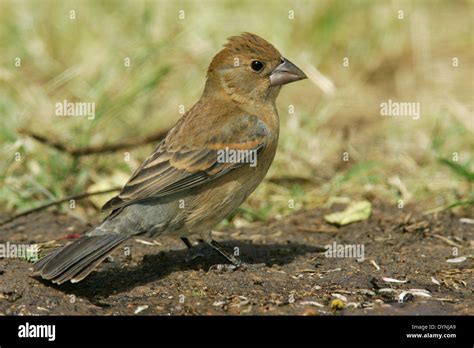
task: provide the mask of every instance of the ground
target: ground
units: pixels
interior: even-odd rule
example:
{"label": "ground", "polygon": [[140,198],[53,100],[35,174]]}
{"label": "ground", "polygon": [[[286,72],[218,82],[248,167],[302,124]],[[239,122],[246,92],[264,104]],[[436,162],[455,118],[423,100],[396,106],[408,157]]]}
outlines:
{"label": "ground", "polygon": [[[300,211],[282,218],[215,233],[216,238],[229,248],[238,247],[241,259],[250,266],[235,270],[223,270],[213,266],[226,262],[207,245],[200,244],[188,250],[181,241],[170,238],[159,238],[153,245],[132,239],[114,253],[112,259],[102,265],[84,281],[74,284],[54,285],[31,275],[31,264],[24,260],[8,258],[0,259],[0,315],[181,315],[210,314],[359,315],[381,314],[386,315],[418,314],[423,315],[474,315],[473,280],[473,260],[471,255],[461,262],[446,262],[469,253],[474,233],[473,225],[462,219],[473,212],[465,210],[455,213],[446,211],[424,216],[413,207],[400,208],[373,201],[373,213],[369,220],[337,228],[327,224],[322,217],[325,213],[341,210],[340,206],[323,209]],[[64,237],[74,237],[88,229],[89,225],[65,213],[45,211],[20,218],[0,228],[0,242],[37,243],[55,240],[62,244],[68,241]],[[324,256],[324,246],[334,242],[341,244],[363,244],[365,253],[363,262],[352,258],[332,258]],[[407,282],[401,283],[387,281],[387,277]]]}

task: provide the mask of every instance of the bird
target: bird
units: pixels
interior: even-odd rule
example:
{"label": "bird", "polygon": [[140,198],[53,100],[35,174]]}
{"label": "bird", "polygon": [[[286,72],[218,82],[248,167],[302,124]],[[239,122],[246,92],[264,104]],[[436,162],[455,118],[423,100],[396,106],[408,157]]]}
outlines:
{"label": "bird", "polygon": [[77,283],[85,278],[118,247],[128,239],[135,236],[156,237],[168,235],[181,238],[187,247],[192,247],[189,236],[196,235],[222,255],[236,268],[243,263],[223,246],[212,238],[212,228],[218,223],[235,211],[263,180],[275,156],[279,135],[279,118],[276,105],[276,99],[283,85],[307,78],[303,71],[285,57],[270,43],[258,35],[246,32],[229,38],[222,48],[214,57],[207,70],[207,77],[201,97],[175,124],[154,150],[135,171],[117,196],[108,201],[101,210],[109,214],[101,223],[93,227],[81,237],[43,257],[33,265],[33,273],[58,285],[67,282]]}

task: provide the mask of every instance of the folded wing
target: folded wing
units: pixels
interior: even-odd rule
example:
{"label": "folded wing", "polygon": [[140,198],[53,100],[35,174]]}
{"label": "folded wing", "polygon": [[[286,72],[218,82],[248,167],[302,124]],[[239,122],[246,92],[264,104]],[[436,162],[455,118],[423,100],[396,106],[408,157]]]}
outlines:
{"label": "folded wing", "polygon": [[118,195],[109,201],[103,206],[102,211],[113,210],[143,200],[156,197],[162,197],[205,184],[222,176],[232,170],[245,164],[245,158],[238,163],[230,163],[219,161],[219,151],[228,150],[247,150],[240,153],[249,153],[254,150],[258,155],[264,148],[268,141],[269,132],[266,125],[257,117],[252,115],[245,115],[238,117],[233,117],[230,121],[213,128],[215,133],[204,140],[199,142],[179,136],[179,134],[187,134],[179,129],[185,123],[178,123],[163,141],[135,172]]}

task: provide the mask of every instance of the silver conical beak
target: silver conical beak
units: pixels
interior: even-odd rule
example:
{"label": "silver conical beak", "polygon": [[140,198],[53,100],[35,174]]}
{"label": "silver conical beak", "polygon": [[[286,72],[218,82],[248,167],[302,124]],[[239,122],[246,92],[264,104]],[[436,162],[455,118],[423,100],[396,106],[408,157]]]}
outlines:
{"label": "silver conical beak", "polygon": [[270,86],[277,86],[286,84],[300,80],[308,78],[297,66],[287,59],[282,57],[283,63],[277,66],[270,75]]}

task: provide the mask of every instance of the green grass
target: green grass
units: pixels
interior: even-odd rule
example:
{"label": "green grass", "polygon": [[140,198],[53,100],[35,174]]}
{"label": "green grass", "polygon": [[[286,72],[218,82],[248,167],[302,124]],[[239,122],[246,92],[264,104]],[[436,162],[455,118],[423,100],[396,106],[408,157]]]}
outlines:
{"label": "green grass", "polygon": [[439,161],[447,166],[455,173],[459,176],[470,182],[474,181],[474,172],[473,172],[469,170],[467,165],[462,165],[450,160],[443,158],[442,157]]}
{"label": "green grass", "polygon": [[[398,177],[411,195],[411,203],[432,207],[434,200],[447,204],[471,199],[474,166],[473,83],[468,77],[473,75],[472,11],[473,1],[249,1],[58,1],[20,1],[2,0],[0,14],[1,72],[2,97],[0,103],[2,126],[0,130],[0,211],[22,211],[50,200],[98,187],[117,186],[116,178],[128,176],[153,148],[154,144],[130,150],[131,161],[124,161],[123,151],[76,159],[17,133],[18,128],[27,128],[75,147],[118,142],[126,138],[149,134],[173,124],[179,117],[179,104],[189,108],[201,95],[208,63],[228,37],[246,31],[254,32],[269,40],[312,78],[283,88],[277,103],[281,120],[281,138],[276,158],[267,178],[296,177],[309,179],[301,183],[274,183],[267,179],[235,214],[248,221],[263,220],[304,208],[321,206],[331,196],[363,197],[368,196],[396,203],[401,193],[390,184],[390,178]],[[421,102],[421,119],[381,117],[379,111],[380,103],[388,100]],[[63,100],[96,102],[95,120],[54,116],[54,105]],[[323,92],[314,73],[315,68],[332,81],[336,89],[333,95]],[[97,217],[97,212],[83,201],[75,212],[88,218]],[[342,67],[343,57],[350,57],[350,67]],[[452,57],[459,57],[460,66],[452,67]],[[396,19],[399,9],[404,11],[404,20]],[[178,19],[179,10],[185,10],[185,20]],[[344,151],[350,154],[350,161],[342,161]],[[69,12],[76,10],[76,20],[69,19]],[[16,56],[21,58],[21,67],[14,66]],[[131,67],[124,67],[125,57],[130,58]],[[287,18],[290,9],[296,14],[293,20]],[[295,200],[295,208],[289,208],[288,200]],[[295,114],[288,113],[289,105],[294,105]],[[458,162],[450,160],[454,153],[458,154]],[[14,161],[19,151],[22,161]]]}

